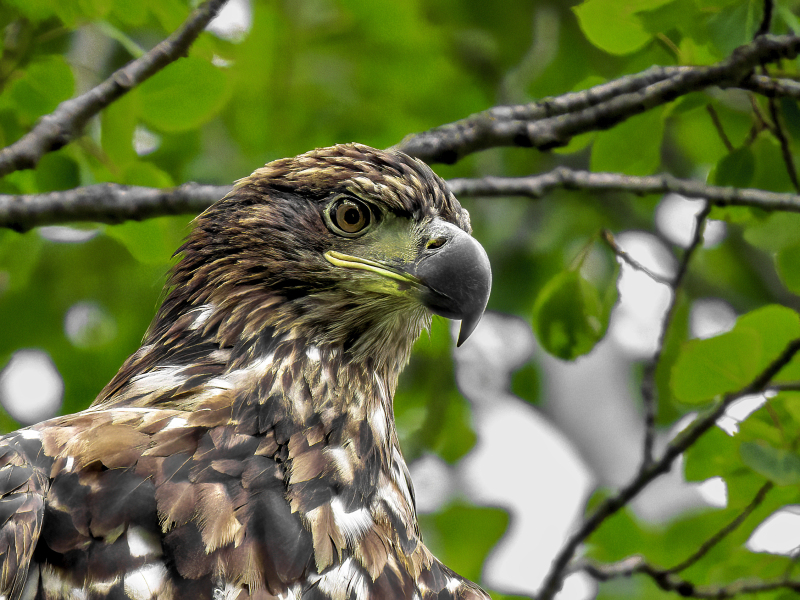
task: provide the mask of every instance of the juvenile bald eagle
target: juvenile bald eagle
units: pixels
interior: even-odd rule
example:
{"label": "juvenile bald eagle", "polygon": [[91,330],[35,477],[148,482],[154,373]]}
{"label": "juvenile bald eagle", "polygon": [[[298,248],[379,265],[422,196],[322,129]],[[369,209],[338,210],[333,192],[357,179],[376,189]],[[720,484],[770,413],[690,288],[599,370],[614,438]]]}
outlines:
{"label": "juvenile bald eagle", "polygon": [[474,330],[487,302],[492,277],[485,251],[470,235],[469,218],[443,182],[425,164],[402,154],[348,143],[273,162],[237,183],[233,191],[198,217],[168,281],[166,297],[142,343],[88,410],[19,430],[0,439],[0,599],[293,599],[297,600],[486,599],[486,594],[435,559],[420,539],[412,485],[395,431],[392,398],[412,345],[434,313],[462,320],[459,344]]}

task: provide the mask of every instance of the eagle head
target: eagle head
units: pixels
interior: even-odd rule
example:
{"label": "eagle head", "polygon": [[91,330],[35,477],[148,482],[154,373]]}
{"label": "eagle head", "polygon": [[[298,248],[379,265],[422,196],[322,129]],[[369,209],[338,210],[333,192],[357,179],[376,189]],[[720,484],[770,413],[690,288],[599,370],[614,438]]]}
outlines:
{"label": "eagle head", "polygon": [[215,331],[223,346],[236,344],[268,330],[271,335],[289,335],[320,347],[339,347],[356,358],[372,357],[376,365],[406,363],[411,344],[429,323],[431,313],[462,320],[459,346],[475,328],[485,308],[491,287],[491,270],[484,248],[472,238],[469,217],[443,181],[425,163],[398,152],[383,151],[357,144],[343,144],[272,162],[237,182],[232,192],[195,219],[193,231],[179,251],[183,256],[170,277],[168,295],[150,331],[151,341],[159,341],[185,314],[203,319],[203,331]]}

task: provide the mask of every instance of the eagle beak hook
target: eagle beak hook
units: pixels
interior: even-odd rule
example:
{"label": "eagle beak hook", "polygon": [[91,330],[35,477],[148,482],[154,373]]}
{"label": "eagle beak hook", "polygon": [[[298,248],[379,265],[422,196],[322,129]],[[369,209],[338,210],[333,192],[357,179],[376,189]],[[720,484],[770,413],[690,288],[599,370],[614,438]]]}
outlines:
{"label": "eagle beak hook", "polygon": [[414,276],[418,277],[423,285],[422,301],[433,313],[452,319],[461,319],[461,327],[456,346],[461,346],[476,328],[485,310],[490,294],[492,277],[489,259],[483,247],[471,236],[456,226],[440,219],[434,219],[428,227],[428,242],[410,271]]}

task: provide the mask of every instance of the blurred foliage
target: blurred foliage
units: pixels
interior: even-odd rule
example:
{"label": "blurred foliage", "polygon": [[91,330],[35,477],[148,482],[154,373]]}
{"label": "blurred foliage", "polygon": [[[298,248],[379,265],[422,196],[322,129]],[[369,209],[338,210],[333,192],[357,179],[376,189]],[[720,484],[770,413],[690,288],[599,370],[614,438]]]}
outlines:
{"label": "blurred foliage", "polygon": [[[724,59],[736,46],[748,42],[761,22],[762,0],[620,0],[475,2],[471,0],[368,2],[364,0],[253,0],[251,28],[224,36],[204,33],[184,59],[177,61],[103,112],[78,142],[46,156],[36,170],[15,172],[0,182],[2,193],[37,193],[104,181],[164,187],[187,181],[227,184],[272,159],[339,142],[355,141],[386,148],[410,133],[453,121],[499,103],[521,103],[588,87],[658,65],[708,64]],[[78,241],[66,242],[63,228],[46,228],[23,234],[0,230],[0,366],[19,348],[40,347],[49,353],[65,381],[63,412],[84,409],[138,344],[158,304],[166,271],[192,217],[182,216],[96,228]],[[656,376],[660,401],[659,423],[666,426],[749,383],[800,331],[800,215],[737,208],[712,210],[711,218],[728,221],[728,233],[719,246],[699,250],[680,296]],[[491,256],[495,285],[489,307],[531,320],[546,349],[567,360],[589,351],[605,333],[613,294],[606,292],[615,260],[608,249],[597,250],[607,275],[597,277],[573,266],[577,254],[602,230],[656,232],[653,216],[659,198],[556,190],[546,200],[465,200],[477,235]],[[767,100],[734,90],[708,89],[633,118],[612,129],[583,135],[553,153],[500,148],[473,155],[456,165],[436,167],[441,176],[524,175],[545,171],[557,164],[638,175],[666,172],[725,185],[794,192],[778,139],[769,131],[770,109]],[[755,527],[778,508],[796,502],[800,477],[800,394],[784,390],[742,424],[736,436],[713,429],[687,452],[685,467],[688,480],[724,477],[729,505],[684,515],[658,527],[641,522],[626,508],[607,522],[589,539],[588,555],[608,562],[636,554],[665,567],[679,562],[738,514],[767,479],[777,485],[744,524],[684,573],[696,584],[721,584],[745,577],[779,577],[792,566],[789,557],[750,553],[743,545]],[[176,29],[188,12],[186,0],[79,0],[1,0],[0,144],[10,144],[62,101],[87,89]],[[432,334],[421,339],[397,395],[396,414],[405,453],[411,459],[430,451],[455,464],[476,442],[469,405],[455,388],[450,338],[446,322],[435,319]],[[450,567],[479,580],[484,558],[508,525],[504,512],[457,503],[421,520],[428,539]],[[695,299],[722,297],[742,316],[730,333],[704,340],[689,339],[690,311]],[[600,598],[665,596],[645,577],[603,583]],[[90,331],[68,337],[64,322],[71,307],[87,302],[103,320]],[[797,0],[776,0],[771,32],[800,31]],[[513,391],[530,402],[539,401],[539,367],[529,362],[513,380]],[[800,110],[794,100],[776,104],[797,163]],[[780,374],[787,383],[800,379],[797,360]],[[797,77],[797,60],[779,65],[782,75]],[[7,414],[0,414],[0,430],[18,427]],[[758,598],[780,597],[780,590]]]}

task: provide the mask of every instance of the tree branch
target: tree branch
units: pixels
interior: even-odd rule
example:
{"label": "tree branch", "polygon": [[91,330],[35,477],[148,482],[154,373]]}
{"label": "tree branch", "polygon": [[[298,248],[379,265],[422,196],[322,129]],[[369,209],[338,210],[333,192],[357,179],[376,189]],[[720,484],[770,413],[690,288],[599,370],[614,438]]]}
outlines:
{"label": "tree branch", "polygon": [[[160,216],[200,211],[229,192],[232,186],[217,186],[188,183],[175,188],[161,189],[110,184],[101,184],[62,191],[25,195],[0,195],[0,226],[25,232],[36,226],[77,221],[93,221],[114,224],[130,219],[139,220]],[[559,167],[547,173],[520,178],[488,177],[477,179],[451,179],[448,183],[453,192],[460,197],[520,196],[540,198],[557,188],[590,191],[617,191],[644,195],[672,192],[688,197],[705,199],[715,206],[748,206],[770,211],[800,212],[800,195],[708,185],[698,181],[679,179],[667,174],[641,177],[628,176],[612,173],[594,173]]]}
{"label": "tree branch", "polygon": [[585,520],[578,530],[568,538],[565,544],[553,561],[551,568],[544,582],[537,600],[551,600],[561,588],[565,572],[577,549],[604,521],[626,505],[654,479],[669,471],[675,459],[690,447],[717,422],[731,403],[742,397],[763,392],[771,380],[800,350],[800,339],[796,339],[788,344],[778,357],[769,365],[747,386],[738,392],[726,394],[716,406],[699,417],[673,439],[666,447],[662,456],[647,467],[639,471],[633,480],[615,494],[603,500]]}
{"label": "tree branch", "polygon": [[581,565],[581,569],[598,581],[606,581],[617,578],[630,576],[634,574],[643,574],[649,576],[663,591],[674,592],[683,597],[711,599],[720,599],[731,598],[745,594],[754,594],[781,589],[800,591],[800,581],[792,580],[785,578],[774,581],[739,581],[723,586],[698,586],[671,573],[649,564],[640,557],[633,557],[612,565],[600,565],[587,561]]}
{"label": "tree branch", "polygon": [[[610,89],[602,86],[537,103],[521,106],[496,107],[459,121],[406,137],[396,148],[431,163],[454,163],[470,153],[498,146],[534,147],[543,150],[565,145],[577,134],[611,127],[631,117],[673,100],[685,94],[712,86],[736,87],[744,80],[749,80],[752,71],[756,66],[783,58],[794,58],[800,50],[800,37],[763,35],[736,49],[729,58],[710,66],[654,69],[616,81],[615,93],[600,93]],[[562,112],[565,105],[573,107]]]}
{"label": "tree branch", "polygon": [[635,259],[617,244],[616,240],[611,232],[607,230],[603,230],[601,234],[601,238],[611,249],[615,255],[634,269],[642,272],[655,282],[668,286],[672,286],[672,279],[657,274]]}
{"label": "tree branch", "polygon": [[114,224],[130,220],[141,220],[159,216],[200,212],[229,192],[233,186],[218,186],[187,183],[172,189],[148,188],[107,183],[67,190],[33,195],[0,195],[0,225],[22,232],[37,226],[79,221],[90,221]]}
{"label": "tree branch", "polygon": [[704,542],[701,545],[693,554],[674,566],[665,570],[665,573],[678,573],[693,565],[704,556],[715,546],[731,533],[737,529],[755,510],[764,500],[769,491],[775,486],[770,482],[766,482],[758,491],[750,504],[729,523],[723,528]]}
{"label": "tree branch", "polygon": [[770,30],[773,10],[773,0],[764,0],[764,5],[761,23],[760,24],[755,34],[756,38],[758,36],[767,34]]}
{"label": "tree branch", "polygon": [[740,83],[738,87],[754,92],[767,97],[788,97],[796,99],[800,99],[800,82],[789,79],[781,78],[778,79],[762,75],[752,75]]}
{"label": "tree branch", "polygon": [[655,427],[658,408],[657,386],[655,381],[657,368],[661,358],[667,333],[674,319],[678,303],[680,289],[688,269],[690,260],[702,243],[704,227],[711,209],[711,203],[706,203],[702,210],[695,217],[695,227],[691,242],[684,252],[675,276],[670,286],[672,294],[666,313],[662,321],[656,351],[645,367],[641,387],[644,413],[645,429],[643,452],[643,458],[640,470],[645,471],[652,463],[656,432]]}
{"label": "tree branch", "polygon": [[0,151],[0,177],[17,170],[34,168],[44,154],[59,149],[80,135],[87,121],[113,102],[169,64],[187,53],[189,47],[215,16],[227,0],[208,0],[192,12],[179,29],[144,55],[115,72],[108,78],[84,94],[61,103],[54,112],[41,118],[29,133]]}
{"label": "tree branch", "polygon": [[534,198],[540,198],[553,189],[563,188],[573,190],[596,191],[620,191],[643,195],[673,192],[687,197],[705,199],[715,206],[748,206],[770,211],[800,212],[800,195],[772,192],[756,189],[715,186],[692,180],[680,179],[668,174],[636,177],[612,173],[594,173],[559,167],[540,175],[514,178],[489,176],[477,179],[452,179],[447,182],[455,195],[462,197],[524,196]]}
{"label": "tree branch", "polygon": [[[577,565],[576,570],[583,570],[600,582],[620,577],[629,577],[635,574],[647,574],[665,591],[676,591],[683,596],[695,596],[698,592],[713,595],[709,597],[721,597],[713,594],[719,594],[721,589],[731,592],[735,589],[733,585],[720,588],[707,589],[703,592],[695,587],[692,583],[674,576],[696,563],[721,541],[740,526],[755,510],[763,501],[770,490],[774,487],[771,482],[767,482],[760,488],[751,502],[733,520],[703,543],[691,556],[670,569],[663,569],[647,563],[641,556],[630,557],[613,564],[601,564],[586,560]],[[800,582],[791,582],[782,579],[781,585],[787,587],[800,584]]]}

